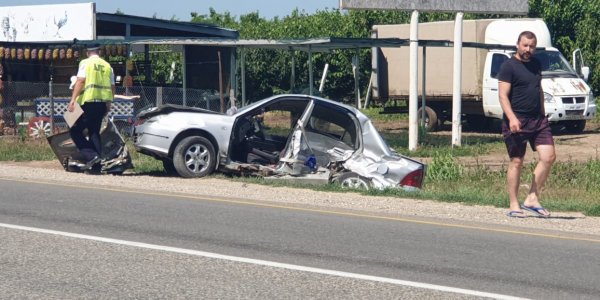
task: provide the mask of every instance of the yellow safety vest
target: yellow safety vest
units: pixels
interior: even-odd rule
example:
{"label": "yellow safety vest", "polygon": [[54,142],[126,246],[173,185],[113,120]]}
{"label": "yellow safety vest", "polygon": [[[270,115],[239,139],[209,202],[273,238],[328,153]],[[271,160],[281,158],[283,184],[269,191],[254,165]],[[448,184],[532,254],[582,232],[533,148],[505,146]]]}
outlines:
{"label": "yellow safety vest", "polygon": [[81,64],[86,64],[86,70],[85,68],[86,77],[84,90],[77,99],[77,101],[81,106],[87,102],[110,102],[113,100],[111,76],[111,65],[99,57],[90,57],[82,61]]}

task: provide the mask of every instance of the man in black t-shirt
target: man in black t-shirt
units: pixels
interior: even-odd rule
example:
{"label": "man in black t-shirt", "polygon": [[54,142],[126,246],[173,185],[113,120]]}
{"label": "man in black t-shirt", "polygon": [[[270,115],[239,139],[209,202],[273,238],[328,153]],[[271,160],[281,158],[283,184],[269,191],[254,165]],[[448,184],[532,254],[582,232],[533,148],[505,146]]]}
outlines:
{"label": "man in black t-shirt", "polygon": [[[522,209],[530,211],[541,217],[548,217],[551,213],[542,207],[539,201],[539,194],[548,176],[556,157],[553,139],[544,107],[544,96],[541,84],[541,66],[539,61],[533,56],[537,42],[535,34],[529,31],[524,31],[519,36],[517,43],[517,50],[513,57],[505,62],[498,73],[499,87],[499,100],[504,113],[503,117],[502,132],[510,159],[507,175],[507,183],[510,202],[509,217],[525,217]],[[530,189],[524,202],[520,205],[518,201],[518,192],[522,167],[528,141],[533,151],[538,151],[539,161],[535,169]]]}

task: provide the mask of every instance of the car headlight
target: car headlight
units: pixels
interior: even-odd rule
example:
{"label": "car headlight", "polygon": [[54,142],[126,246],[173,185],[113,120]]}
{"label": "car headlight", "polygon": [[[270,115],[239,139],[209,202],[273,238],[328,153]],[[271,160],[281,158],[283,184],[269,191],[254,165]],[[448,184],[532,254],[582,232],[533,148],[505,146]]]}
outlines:
{"label": "car headlight", "polygon": [[590,91],[589,96],[589,103],[592,104],[596,102],[595,97],[594,99],[594,95],[592,91]]}
{"label": "car headlight", "polygon": [[544,92],[544,102],[549,103],[555,103],[554,98],[551,94]]}

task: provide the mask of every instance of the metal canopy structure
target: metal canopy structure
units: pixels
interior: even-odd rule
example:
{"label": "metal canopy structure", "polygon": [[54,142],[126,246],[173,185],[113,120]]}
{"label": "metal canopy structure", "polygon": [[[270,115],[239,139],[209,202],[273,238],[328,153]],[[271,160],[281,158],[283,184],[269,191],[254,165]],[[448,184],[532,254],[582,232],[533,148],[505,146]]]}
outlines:
{"label": "metal canopy structure", "polygon": [[409,43],[408,39],[399,39],[395,38],[383,39],[357,38],[328,38],[277,40],[264,40],[212,39],[193,39],[140,39],[127,41],[130,44],[159,44],[182,45],[212,46],[245,48],[287,50],[321,52],[327,52],[336,49],[349,49],[379,47],[396,47],[407,46]]}
{"label": "metal canopy structure", "polygon": [[125,39],[134,38],[148,38],[155,37],[159,38],[166,37],[208,37],[239,38],[238,31],[209,24],[190,22],[173,21],[160,19],[121,14],[100,13],[96,13],[96,20],[97,34],[98,38],[107,37],[121,37]]}
{"label": "metal canopy structure", "polygon": [[[126,42],[133,45],[150,45],[157,44],[182,45],[229,47],[241,50],[241,96],[242,104],[246,104],[245,79],[245,49],[267,49],[289,51],[303,51],[308,53],[309,58],[309,83],[313,82],[314,75],[312,59],[312,53],[317,52],[327,52],[338,49],[355,49],[377,47],[401,47],[409,44],[408,39],[395,39],[345,38],[329,38],[274,40],[259,40],[217,39],[192,38],[188,39],[175,38],[177,39],[132,39]],[[313,94],[313,85],[309,84],[309,94]],[[358,81],[358,72],[355,72],[355,81]],[[360,98],[356,91],[357,104]],[[232,61],[232,66],[236,64]],[[231,76],[235,76],[234,71]],[[295,77],[293,72],[292,79]]]}

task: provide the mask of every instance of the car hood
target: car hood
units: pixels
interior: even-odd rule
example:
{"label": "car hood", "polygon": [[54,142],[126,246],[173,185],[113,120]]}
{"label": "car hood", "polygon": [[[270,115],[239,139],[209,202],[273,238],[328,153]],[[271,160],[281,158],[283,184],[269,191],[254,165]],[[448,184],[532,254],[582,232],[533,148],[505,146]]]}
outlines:
{"label": "car hood", "polygon": [[569,95],[567,96],[578,95],[585,95],[589,94],[590,90],[589,86],[582,79],[578,78],[544,78],[542,81],[542,85],[544,92],[550,93],[555,96],[562,96]]}

